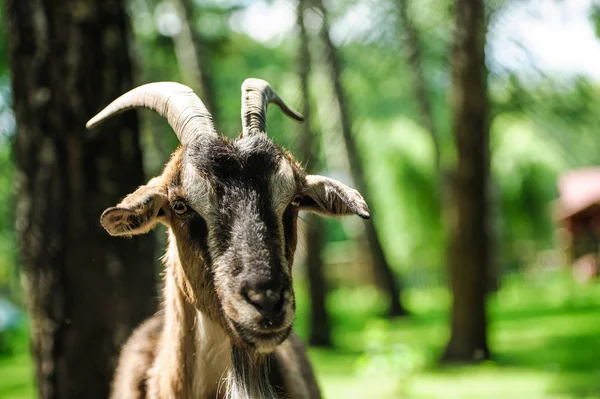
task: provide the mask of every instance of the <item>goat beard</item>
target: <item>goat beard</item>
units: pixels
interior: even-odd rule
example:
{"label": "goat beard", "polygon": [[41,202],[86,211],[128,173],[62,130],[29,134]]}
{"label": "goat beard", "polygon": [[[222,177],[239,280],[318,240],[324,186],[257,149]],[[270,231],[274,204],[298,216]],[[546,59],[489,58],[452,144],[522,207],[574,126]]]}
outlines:
{"label": "goat beard", "polygon": [[270,355],[262,354],[247,350],[236,345],[232,345],[231,356],[232,364],[226,378],[227,386],[225,399],[280,399],[271,385],[269,377],[270,367]]}

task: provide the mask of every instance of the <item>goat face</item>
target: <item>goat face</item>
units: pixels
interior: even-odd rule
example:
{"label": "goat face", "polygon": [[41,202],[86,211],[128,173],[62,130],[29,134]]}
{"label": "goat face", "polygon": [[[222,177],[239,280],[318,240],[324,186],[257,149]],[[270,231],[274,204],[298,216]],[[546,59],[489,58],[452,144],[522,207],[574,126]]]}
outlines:
{"label": "goat face", "polygon": [[179,198],[173,201],[182,201],[187,211],[173,216],[171,223],[180,253],[191,254],[191,258],[185,258],[184,265],[192,265],[197,257],[201,257],[210,271],[209,276],[216,295],[213,302],[218,301],[222,317],[230,331],[238,341],[262,351],[270,351],[286,338],[291,328],[295,307],[291,275],[291,265],[296,242],[297,197],[300,191],[303,174],[288,155],[276,147],[265,135],[244,137],[234,142],[217,138],[201,145],[187,147],[182,153],[182,175]]}
{"label": "goat face", "polygon": [[370,217],[367,205],[357,191],[329,178],[306,174],[290,154],[279,148],[264,134],[243,134],[239,139],[232,141],[217,135],[206,135],[182,145],[174,154],[162,174],[128,196],[117,206],[106,210],[101,217],[101,223],[111,235],[131,235],[148,232],[158,221],[170,227],[170,246],[167,264],[178,269],[173,272],[182,293],[191,304],[225,327],[236,344],[262,352],[270,352],[286,338],[290,332],[295,310],[291,268],[296,244],[297,218],[299,210],[304,209],[331,215],[356,214],[364,218]]}

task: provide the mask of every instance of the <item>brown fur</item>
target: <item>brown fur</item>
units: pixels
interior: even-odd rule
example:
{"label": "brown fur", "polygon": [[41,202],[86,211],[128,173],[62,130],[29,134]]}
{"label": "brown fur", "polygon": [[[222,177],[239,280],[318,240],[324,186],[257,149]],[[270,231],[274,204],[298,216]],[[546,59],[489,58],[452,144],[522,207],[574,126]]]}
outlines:
{"label": "brown fur", "polygon": [[363,218],[371,217],[367,205],[358,192],[332,179],[307,174],[289,153],[275,145],[266,134],[266,105],[275,101],[288,116],[300,121],[304,118],[283,103],[267,82],[257,79],[246,79],[242,86],[242,120],[245,133],[236,140],[229,140],[216,134],[210,115],[191,89],[173,82],[152,83],[135,89],[116,100],[88,122],[88,129],[125,109],[142,106],[153,109],[168,119],[182,144],[174,153],[162,174],[126,197],[121,203],[103,212],[100,223],[113,236],[130,236],[147,233],[158,223],[167,225],[169,233],[169,245],[164,260],[165,268],[163,305],[160,313],[143,324],[131,337],[123,349],[113,384],[112,399],[153,398],[299,399],[320,398],[318,387],[303,346],[291,332],[296,307],[291,271],[297,240],[297,217],[301,209],[337,216],[355,214]]}
{"label": "brown fur", "polygon": [[[186,295],[177,288],[168,256],[167,269],[165,293],[165,310],[146,321],[134,332],[123,348],[115,376],[111,398],[116,399],[173,398],[224,398],[225,390],[224,382],[219,378],[212,380],[211,387],[200,397],[194,388],[193,382],[203,371],[193,358],[200,343],[193,330],[198,316],[196,309],[187,302]],[[321,397],[316,379],[302,343],[293,333],[289,338],[276,348],[271,356],[270,371],[274,387],[281,398],[296,398],[317,399]],[[228,353],[224,353],[224,363],[228,365]],[[213,368],[215,364],[205,363],[204,367]],[[216,361],[218,356],[223,354],[215,353],[212,361]]]}
{"label": "brown fur", "polygon": [[[297,239],[297,219],[300,208],[331,215],[355,214],[369,218],[368,207],[358,192],[334,180],[320,176],[307,176],[292,156],[262,136],[233,142],[222,138],[206,140],[201,146],[180,148],[173,154],[163,173],[125,198],[118,206],[108,209],[102,214],[101,223],[110,234],[127,236],[146,233],[159,221],[169,227],[169,245],[165,258],[164,299],[161,313],[144,323],[132,336],[123,349],[113,384],[112,399],[159,398],[320,399],[318,386],[303,346],[290,331],[295,309],[291,271]],[[279,306],[265,311],[245,294],[248,284],[272,284]]]}
{"label": "brown fur", "polygon": [[[165,283],[163,309],[160,313],[149,319],[136,330],[123,348],[115,376],[111,399],[172,398],[224,398],[227,383],[225,379],[227,370],[231,365],[229,354],[231,346],[236,341],[229,338],[227,324],[223,319],[221,307],[216,295],[201,295],[216,291],[204,260],[188,235],[185,220],[178,219],[173,213],[158,215],[160,207],[164,205],[155,194],[168,192],[169,202],[180,195],[181,148],[174,153],[161,176],[150,181],[144,190],[139,190],[126,197],[118,207],[107,210],[103,216],[107,228],[115,227],[114,212],[133,212],[135,223],[149,213],[170,227],[169,248],[164,258],[165,268]],[[303,346],[297,337],[292,334],[271,353],[269,366],[271,376],[276,382],[276,390],[281,398],[320,398],[318,386]],[[285,255],[291,268],[296,244],[297,211],[293,216],[293,226],[288,227]],[[199,330],[199,323],[211,324],[206,329],[211,340],[222,338],[220,342],[204,342],[205,338]],[[128,227],[136,232],[147,231],[153,226],[140,224]],[[209,376],[209,381],[198,382],[204,374]],[[151,211],[141,209],[145,207],[152,207]],[[129,224],[132,217],[126,217]]]}
{"label": "brown fur", "polygon": [[158,314],[148,319],[136,329],[122,349],[112,388],[113,393],[112,397],[116,399],[117,397],[127,399],[141,399],[147,397],[147,381],[148,365],[153,364],[156,354],[156,349],[161,337],[164,322],[161,314]]}

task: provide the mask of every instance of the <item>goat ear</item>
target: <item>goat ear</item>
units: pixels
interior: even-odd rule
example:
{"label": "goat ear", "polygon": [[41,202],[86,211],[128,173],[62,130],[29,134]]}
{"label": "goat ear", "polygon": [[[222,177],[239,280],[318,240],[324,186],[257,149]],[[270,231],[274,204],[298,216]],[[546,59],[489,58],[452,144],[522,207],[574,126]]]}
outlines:
{"label": "goat ear", "polygon": [[328,216],[339,216],[355,214],[364,219],[370,219],[370,211],[365,201],[359,192],[333,179],[317,175],[307,175],[305,182],[305,187],[302,193],[303,197],[300,204],[300,209],[312,211],[324,214]]}
{"label": "goat ear", "polygon": [[168,203],[166,191],[162,185],[151,184],[152,180],[149,184],[138,188],[137,190],[130,194],[120,203],[117,206],[106,209],[100,217],[100,223],[111,236],[130,236],[147,233],[159,222],[164,221],[164,213],[161,211]]}

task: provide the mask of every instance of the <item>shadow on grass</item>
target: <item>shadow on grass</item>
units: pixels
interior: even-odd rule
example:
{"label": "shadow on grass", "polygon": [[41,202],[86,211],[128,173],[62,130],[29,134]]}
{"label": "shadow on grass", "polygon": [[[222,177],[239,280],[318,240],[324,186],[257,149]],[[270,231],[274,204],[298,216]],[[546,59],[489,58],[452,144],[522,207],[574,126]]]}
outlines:
{"label": "shadow on grass", "polygon": [[[600,307],[586,304],[550,308],[513,310],[496,312],[491,327],[490,342],[493,352],[493,360],[477,366],[439,366],[432,358],[424,371],[443,376],[462,375],[474,372],[488,372],[500,378],[502,373],[542,378],[546,387],[544,395],[573,398],[600,398]],[[432,336],[427,343],[429,350],[434,352],[440,349],[439,336]],[[416,332],[423,329],[419,326],[414,326]],[[420,337],[427,337],[422,332]]]}
{"label": "shadow on grass", "polygon": [[495,359],[499,366],[524,368],[543,371],[552,375],[552,383],[549,389],[549,393],[560,394],[569,394],[575,397],[581,397],[600,396],[600,319],[599,317],[597,328],[589,330],[585,333],[562,336],[550,336],[537,345],[532,346],[528,349],[513,350],[509,349],[498,353]]}

